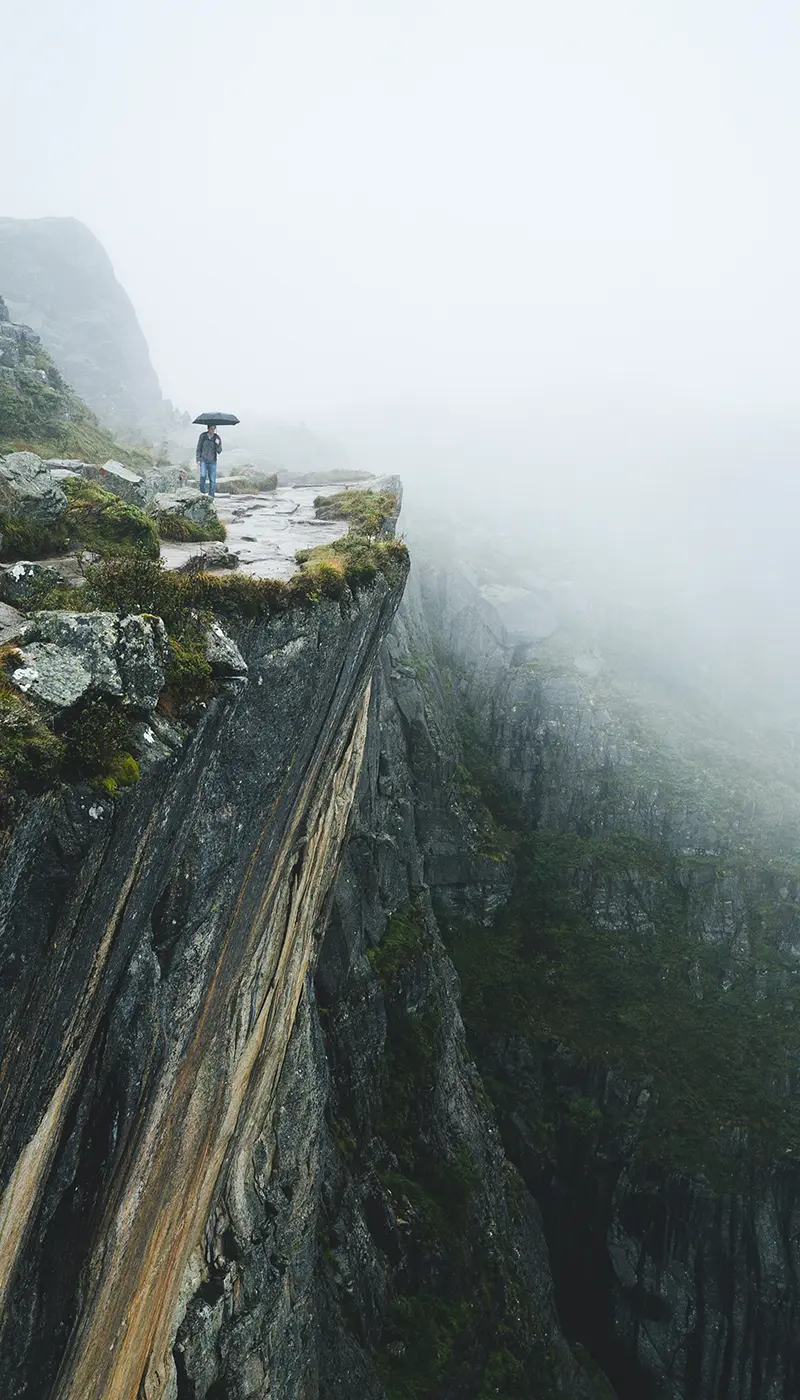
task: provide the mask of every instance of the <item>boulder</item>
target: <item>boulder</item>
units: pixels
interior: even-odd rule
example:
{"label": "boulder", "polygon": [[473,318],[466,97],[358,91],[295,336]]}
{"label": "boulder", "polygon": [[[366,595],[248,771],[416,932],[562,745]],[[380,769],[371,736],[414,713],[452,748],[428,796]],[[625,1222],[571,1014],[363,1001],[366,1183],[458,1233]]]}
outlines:
{"label": "boulder", "polygon": [[90,692],[116,697],[134,710],[147,711],[154,709],[164,685],[165,672],[170,656],[169,641],[161,619],[132,614],[122,618],[112,613],[75,613],[54,611],[38,613],[23,629],[19,639],[21,663],[11,674],[11,681],[20,689],[54,710],[71,708]]}
{"label": "boulder", "polygon": [[23,608],[35,607],[43,597],[62,582],[60,575],[53,569],[34,561],[19,561],[0,570],[0,597],[4,602],[17,605]]}
{"label": "boulder", "polygon": [[21,518],[30,524],[42,527],[53,525],[67,508],[67,496],[54,482],[47,467],[37,455],[29,452],[16,452],[0,458],[0,511]]}
{"label": "boulder", "polygon": [[145,485],[147,498],[151,499],[159,493],[168,493],[182,489],[190,478],[189,468],[166,464],[146,471],[143,478]]}
{"label": "boulder", "polygon": [[238,647],[217,622],[213,622],[206,633],[206,659],[217,676],[242,676],[247,674],[248,667]]}
{"label": "boulder", "polygon": [[122,463],[110,460],[101,466],[82,463],[80,469],[82,475],[96,482],[109,492],[119,497],[127,503],[143,508],[147,502],[148,494],[143,477],[126,468]]}
{"label": "boulder", "polygon": [[57,484],[69,479],[76,479],[79,474],[73,470],[60,467],[51,467],[50,470],[53,481]]}
{"label": "boulder", "polygon": [[196,573],[219,569],[236,569],[239,564],[239,555],[231,552],[227,545],[220,542],[210,541],[200,546],[197,551],[177,567],[176,572]]}
{"label": "boulder", "polygon": [[173,492],[157,494],[149,507],[150,513],[155,516],[173,515],[187,520],[199,526],[211,526],[217,521],[216,511],[212,500],[197,489],[185,487]]}
{"label": "boulder", "polygon": [[5,603],[0,602],[0,646],[19,637],[26,624],[26,618],[21,612]]}

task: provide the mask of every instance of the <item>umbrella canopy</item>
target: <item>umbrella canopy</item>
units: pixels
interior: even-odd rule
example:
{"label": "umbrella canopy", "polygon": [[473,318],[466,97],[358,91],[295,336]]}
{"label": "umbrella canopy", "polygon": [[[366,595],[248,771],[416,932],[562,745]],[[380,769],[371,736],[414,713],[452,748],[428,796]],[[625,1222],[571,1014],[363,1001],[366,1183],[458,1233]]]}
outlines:
{"label": "umbrella canopy", "polygon": [[234,415],[226,413],[200,413],[192,422],[198,424],[221,426],[235,425],[240,423],[239,418]]}

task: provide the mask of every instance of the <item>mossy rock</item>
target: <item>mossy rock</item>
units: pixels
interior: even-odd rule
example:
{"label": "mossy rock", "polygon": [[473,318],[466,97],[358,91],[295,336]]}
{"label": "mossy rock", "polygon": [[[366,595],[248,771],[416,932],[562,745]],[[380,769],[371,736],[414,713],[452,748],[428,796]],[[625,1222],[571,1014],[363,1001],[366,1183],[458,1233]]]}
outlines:
{"label": "mossy rock", "polygon": [[101,554],[137,553],[147,558],[156,559],[160,550],[158,534],[153,520],[138,507],[105,490],[95,483],[81,478],[70,478],[63,485],[69,504],[64,518],[70,542],[75,547],[86,548]]}
{"label": "mossy rock", "polygon": [[342,491],[332,496],[317,496],[314,501],[316,517],[321,520],[347,520],[353,533],[372,539],[382,534],[388,524],[397,517],[397,497],[392,493],[367,490]]}
{"label": "mossy rock", "polygon": [[156,516],[156,526],[161,539],[172,542],[187,543],[198,543],[208,541],[223,541],[227,538],[224,523],[215,518],[204,524],[200,524],[176,513],[164,513]]}
{"label": "mossy rock", "polygon": [[277,488],[277,474],[261,474],[253,472],[247,475],[238,475],[227,478],[217,478],[217,491],[235,495],[265,493],[274,492]]}

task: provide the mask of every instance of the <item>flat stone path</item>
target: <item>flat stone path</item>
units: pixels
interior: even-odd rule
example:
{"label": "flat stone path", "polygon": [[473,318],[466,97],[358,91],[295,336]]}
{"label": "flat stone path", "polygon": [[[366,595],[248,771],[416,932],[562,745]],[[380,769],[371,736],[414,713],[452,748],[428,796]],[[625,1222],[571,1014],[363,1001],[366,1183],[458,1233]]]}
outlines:
{"label": "flat stone path", "polygon": [[[271,493],[244,495],[227,494],[218,488],[215,501],[219,517],[226,527],[228,548],[240,558],[239,569],[255,577],[287,579],[297,570],[295,555],[298,550],[329,543],[347,533],[347,521],[316,521],[313,501],[319,494],[332,495],[349,487],[364,487],[363,481],[337,483],[333,488],[284,486]],[[177,544],[166,541],[162,543],[161,555],[167,568],[176,568],[204,547],[198,544]]]}

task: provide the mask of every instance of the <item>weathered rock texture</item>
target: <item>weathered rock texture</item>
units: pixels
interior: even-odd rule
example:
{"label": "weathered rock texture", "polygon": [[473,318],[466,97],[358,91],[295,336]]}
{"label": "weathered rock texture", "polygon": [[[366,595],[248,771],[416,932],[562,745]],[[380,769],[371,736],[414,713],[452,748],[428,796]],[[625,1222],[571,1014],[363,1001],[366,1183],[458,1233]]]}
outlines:
{"label": "weathered rock texture", "polygon": [[55,523],[67,508],[67,497],[54,481],[48,468],[36,454],[29,452],[15,452],[0,458],[0,510],[20,519],[27,524],[44,527]]}
{"label": "weathered rock texture", "polygon": [[[495,1101],[504,1146],[542,1210],[562,1326],[600,1361],[623,1400],[785,1400],[800,1393],[798,1208],[800,1168],[791,1145],[770,1162],[745,1139],[720,1142],[711,1123],[674,1119],[660,1148],[652,1126],[655,1099],[651,1082],[579,1058],[551,1039],[520,1033],[510,1006],[505,1031],[471,1033],[470,1045]],[[724,990],[746,980],[753,950],[768,945],[771,958],[791,964],[800,944],[797,883],[786,864],[796,841],[796,799],[789,788],[748,789],[734,769],[699,765],[671,740],[659,746],[647,721],[622,690],[598,681],[601,664],[569,642],[547,660],[538,647],[553,630],[538,599],[514,596],[513,633],[504,627],[492,592],[464,570],[420,570],[424,612],[433,630],[432,646],[418,625],[410,635],[406,688],[415,692],[416,725],[429,724],[444,661],[449,712],[482,742],[489,780],[511,795],[521,821],[589,841],[624,835],[647,842],[663,857],[650,878],[634,861],[604,875],[577,867],[572,873],[572,900],[606,937],[619,929],[646,936],[678,910],[680,936],[695,938],[699,958],[714,956]],[[507,856],[495,851],[494,879],[466,823],[458,855],[423,814],[432,796],[425,763],[413,762],[416,821],[424,820],[425,874],[436,906],[446,919],[489,925],[502,899]],[[767,1091],[797,1102],[796,1057],[788,1056],[783,1086],[753,1086],[752,1121],[768,1112]],[[764,1022],[779,1014],[791,984],[761,974]],[[714,1069],[712,1033],[693,1072],[698,1079],[719,1072],[718,1100],[726,1093],[725,1067]],[[453,761],[463,756],[463,743],[451,739]],[[459,823],[458,800],[453,801],[451,828]]]}
{"label": "weathered rock texture", "polygon": [[157,493],[148,507],[150,513],[156,518],[173,517],[204,527],[216,523],[217,518],[212,499],[207,495],[192,487],[185,487],[172,492]]}
{"label": "weathered rock texture", "polygon": [[456,744],[440,703],[428,704],[408,660],[409,623],[400,624],[384,650],[375,680],[358,801],[327,932],[293,1034],[277,1091],[275,1111],[237,1156],[187,1276],[175,1353],[178,1397],[377,1399],[397,1395],[574,1397],[604,1397],[570,1353],[556,1321],[548,1262],[537,1207],[504,1155],[490,1107],[466,1048],[453,970],[439,939],[426,884],[426,850],[441,852],[451,880],[474,880],[467,850],[457,855],[464,834],[449,797]]}
{"label": "weathered rock texture", "polygon": [[457,571],[422,570],[390,634],[398,595],[379,583],[358,601],[234,628],[236,651],[212,634],[209,651],[230,685],[191,735],[142,720],[143,780],[116,804],[76,790],[40,801],[17,830],[0,889],[0,1087],[0,1394],[49,1400],[490,1400],[794,1400],[800,1389],[798,1169],[790,1153],[728,1186],[711,1172],[676,1167],[674,1143],[652,1150],[652,1085],[531,1030],[464,1028],[447,941],[462,924],[486,933],[487,981],[500,917],[515,892],[513,861],[497,841],[465,759],[476,735],[488,755],[489,777],[512,795],[520,821],[589,841],[627,832],[667,853],[655,870],[575,871],[571,896],[607,932],[656,929],[679,854],[698,863],[675,868],[683,931],[737,967],[767,933],[781,956],[799,946],[797,887],[757,861],[715,864],[744,832],[738,807],[723,811],[711,789],[667,770],[641,727],[625,725],[597,680],[602,663],[585,648],[551,666],[533,664],[554,630],[546,599]]}
{"label": "weathered rock texture", "polygon": [[[57,710],[73,707],[88,693],[117,697],[125,705],[144,712],[155,709],[163,684],[170,654],[169,643],[162,619],[133,615],[122,617],[110,613],[92,612],[40,611],[26,624],[19,635],[19,664],[12,673],[12,681],[24,693]],[[225,642],[221,638],[217,643],[221,650]]]}
{"label": "weathered rock texture", "polygon": [[0,901],[0,1087],[0,1394],[126,1400],[176,1395],[173,1339],[203,1252],[204,1230],[225,1211],[245,1212],[250,1164],[259,1158],[312,949],[337,870],[365,745],[370,687],[376,654],[399,598],[380,581],[347,606],[329,603],[237,630],[250,675],[211,703],[199,727],[181,742],[168,732],[143,736],[166,756],[150,764],[138,785],[115,804],[78,789],[41,799],[19,824],[5,865]]}

